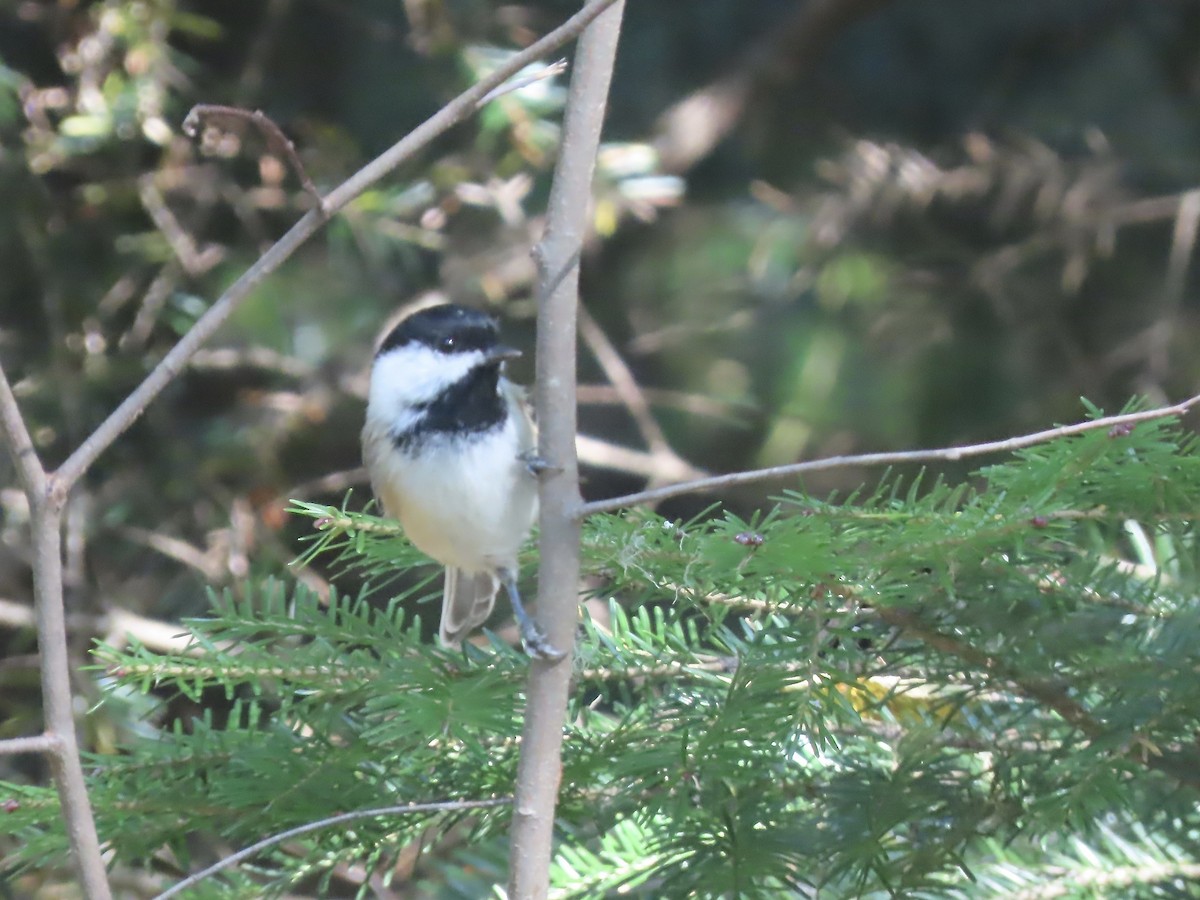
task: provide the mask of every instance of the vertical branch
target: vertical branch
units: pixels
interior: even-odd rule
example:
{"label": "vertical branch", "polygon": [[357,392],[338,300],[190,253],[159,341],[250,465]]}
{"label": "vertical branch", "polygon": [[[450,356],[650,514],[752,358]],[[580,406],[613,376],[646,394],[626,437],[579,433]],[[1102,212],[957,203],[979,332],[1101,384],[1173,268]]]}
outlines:
{"label": "vertical branch", "polygon": [[43,700],[43,715],[46,740],[42,747],[48,754],[77,873],[88,900],[107,900],[111,896],[77,746],[70,685],[70,666],[63,599],[61,530],[63,502],[52,489],[54,478],[47,475],[37,455],[6,374],[0,366],[0,427],[30,505],[32,524],[34,590]]}
{"label": "vertical branch", "polygon": [[[580,38],[568,99],[562,145],[549,202],[546,232],[535,253],[539,265],[536,398],[540,424],[539,454],[552,464],[541,485],[540,527],[539,619],[553,645],[571,654],[576,626],[579,572],[579,491],[576,449],[576,322],[580,255],[591,205],[592,180],[624,4],[619,0],[595,19]],[[540,900],[548,895],[554,814],[561,771],[561,744],[570,675],[569,663],[532,660],[527,692],[526,714],[516,786],[510,848],[509,897],[513,900]]]}
{"label": "vertical branch", "polygon": [[45,728],[57,741],[49,757],[76,869],[88,900],[106,900],[111,896],[77,744],[70,683],[70,663],[63,597],[62,562],[62,504],[45,492],[36,502],[31,498],[35,600]]}

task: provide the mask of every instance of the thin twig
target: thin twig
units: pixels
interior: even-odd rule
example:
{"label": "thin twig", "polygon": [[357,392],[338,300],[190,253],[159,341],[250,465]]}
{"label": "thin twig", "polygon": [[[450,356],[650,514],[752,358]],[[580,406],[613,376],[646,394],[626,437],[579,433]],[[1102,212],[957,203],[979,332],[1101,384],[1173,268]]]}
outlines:
{"label": "thin twig", "polygon": [[[538,453],[555,467],[545,473],[540,492],[538,616],[550,642],[569,656],[574,648],[580,562],[580,498],[576,450],[576,358],[579,263],[591,207],[592,181],[625,0],[617,0],[580,38],[570,85],[560,155],[556,166],[547,210],[545,235],[533,253],[539,266],[536,401],[540,420]],[[570,663],[535,660],[531,661],[510,839],[508,897],[512,900],[545,900],[548,894],[554,817],[561,771],[561,747],[571,673]]]}
{"label": "thin twig", "polygon": [[219,582],[224,574],[224,567],[220,558],[215,554],[204,551],[182,539],[136,526],[126,525],[117,527],[116,532],[129,541],[151,549],[169,558],[192,568],[199,572],[208,582]]}
{"label": "thin twig", "polygon": [[139,196],[145,209],[174,252],[175,257],[189,276],[196,277],[207,273],[224,258],[225,250],[219,245],[210,245],[200,250],[193,235],[186,231],[168,205],[157,185],[154,174],[150,174],[138,179]]}
{"label": "thin twig", "polygon": [[[57,471],[52,489],[64,495],[100,455],[141,415],[145,408],[180,372],[195,352],[210,338],[268,274],[274,271],[327,222],[324,214],[314,209],[305,215],[228,288],[135,389],[68,458]],[[592,0],[584,8],[552,32],[529,46],[465,91],[375,159],[364,166],[324,198],[324,207],[331,216],[368,188],[410,158],[451,127],[473,115],[479,99],[529,64],[576,37],[592,20],[617,0]]]}
{"label": "thin twig", "polygon": [[272,846],[308,833],[359,819],[430,812],[459,812],[477,809],[492,808],[512,803],[511,798],[497,798],[488,800],[464,801],[450,801],[410,804],[355,811],[329,817],[289,829],[261,840],[188,877],[157,896],[154,900],[167,900],[207,878]]}
{"label": "thin twig", "polygon": [[[641,387],[642,392],[651,405],[669,408],[697,416],[701,416],[737,425],[743,425],[748,418],[762,414],[753,404],[745,401],[717,399],[701,393],[659,388]],[[622,405],[623,401],[613,386],[600,384],[580,384],[577,389],[579,404],[602,406]]]}
{"label": "thin twig", "polygon": [[200,126],[204,121],[227,120],[249,122],[261,132],[270,150],[284,157],[292,168],[306,193],[312,197],[319,212],[326,213],[324,200],[309,176],[292,142],[275,122],[260,110],[249,110],[238,107],[212,104],[197,104],[189,112],[182,125],[183,132],[194,139],[198,134]]}
{"label": "thin twig", "polygon": [[1170,252],[1163,289],[1163,300],[1160,318],[1150,330],[1150,347],[1147,355],[1148,373],[1156,382],[1161,382],[1169,372],[1171,339],[1175,335],[1188,272],[1195,254],[1198,228],[1200,228],[1200,189],[1182,193],[1175,219]]}
{"label": "thin twig", "polygon": [[281,498],[310,498],[315,495],[343,493],[354,486],[368,484],[369,478],[366,467],[360,466],[350,469],[331,472],[319,477],[294,485],[281,494]]}
{"label": "thin twig", "polygon": [[[186,630],[179,624],[149,618],[115,606],[105,614],[73,613],[68,615],[66,622],[68,632],[74,634],[103,635],[106,643],[116,646],[125,646],[131,638],[148,649],[161,653],[181,654],[196,651]],[[31,606],[0,598],[0,625],[9,628],[36,628],[36,612]]]}
{"label": "thin twig", "polygon": [[477,108],[481,108],[491,102],[503,96],[523,89],[540,81],[558,76],[565,72],[568,67],[568,61],[564,58],[540,68],[536,71],[526,76],[515,78],[491,91],[478,101]]}
{"label": "thin twig", "polygon": [[656,503],[662,500],[691,493],[709,492],[731,487],[837,468],[891,465],[940,461],[955,461],[973,457],[1006,452],[1097,429],[1131,425],[1162,418],[1181,416],[1200,402],[1200,394],[1174,405],[1080,422],[1007,439],[955,447],[839,456],[705,478],[583,504],[578,511],[581,517],[636,505]]}
{"label": "thin twig", "polygon": [[232,348],[199,349],[193,356],[189,364],[192,369],[224,371],[242,368],[257,368],[269,373],[297,379],[312,379],[317,373],[317,367],[298,358],[284,354],[263,346],[252,346],[244,349]]}
{"label": "thin twig", "polygon": [[182,274],[180,261],[174,257],[165,263],[145,290],[133,321],[118,340],[118,348],[129,353],[142,349],[151,336],[168,301],[177,288]]}
{"label": "thin twig", "polygon": [[732,674],[737,668],[737,657],[717,657],[688,662],[671,662],[663,663],[645,653],[647,658],[644,665],[622,659],[622,665],[614,667],[596,667],[577,671],[574,676],[577,681],[584,682],[619,680],[645,680],[665,678],[723,675]]}

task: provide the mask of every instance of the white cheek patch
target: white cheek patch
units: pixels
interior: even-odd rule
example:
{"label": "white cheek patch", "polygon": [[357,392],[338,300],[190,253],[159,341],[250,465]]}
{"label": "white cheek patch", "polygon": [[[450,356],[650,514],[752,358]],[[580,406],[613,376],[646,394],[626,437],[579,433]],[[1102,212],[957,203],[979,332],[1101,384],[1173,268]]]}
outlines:
{"label": "white cheek patch", "polygon": [[385,353],[376,359],[371,372],[368,402],[370,412],[386,421],[393,431],[402,431],[416,422],[422,415],[412,408],[432,401],[450,385],[461,379],[484,361],[482,352],[476,351],[464,353],[443,354],[420,344],[408,344]]}

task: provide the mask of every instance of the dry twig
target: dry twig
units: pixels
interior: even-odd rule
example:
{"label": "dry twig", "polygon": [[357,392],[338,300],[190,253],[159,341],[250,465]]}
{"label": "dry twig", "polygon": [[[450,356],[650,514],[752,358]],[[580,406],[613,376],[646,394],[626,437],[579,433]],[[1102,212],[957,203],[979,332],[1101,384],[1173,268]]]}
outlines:
{"label": "dry twig", "polygon": [[193,138],[197,137],[202,123],[210,121],[238,121],[249,122],[262,133],[269,149],[284,158],[292,168],[306,193],[311,196],[317,208],[323,215],[328,215],[323,198],[309,176],[292,142],[275,122],[260,110],[249,110],[238,107],[210,104],[197,104],[189,112],[182,125],[184,133]]}

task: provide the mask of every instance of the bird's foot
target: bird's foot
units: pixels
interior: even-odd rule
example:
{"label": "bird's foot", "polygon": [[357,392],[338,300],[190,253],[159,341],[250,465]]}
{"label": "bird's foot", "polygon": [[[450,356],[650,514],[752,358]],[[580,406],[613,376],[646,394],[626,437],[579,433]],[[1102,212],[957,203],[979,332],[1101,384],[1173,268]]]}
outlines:
{"label": "bird's foot", "polygon": [[564,658],[566,654],[552,645],[535,623],[530,620],[520,623],[520,632],[525,652],[532,658],[549,662],[557,662]]}
{"label": "bird's foot", "polygon": [[517,458],[524,464],[528,472],[535,477],[539,477],[548,472],[558,472],[562,470],[561,466],[555,465],[537,453],[536,450],[531,449],[518,454]]}
{"label": "bird's foot", "polygon": [[520,596],[515,572],[511,569],[501,569],[497,573],[509,596],[518,626],[525,652],[532,658],[550,662],[556,662],[564,658],[566,654],[553,646],[526,610]]}

